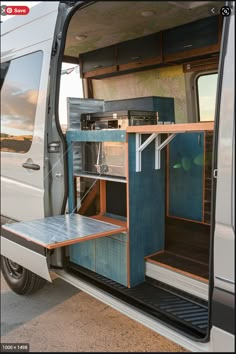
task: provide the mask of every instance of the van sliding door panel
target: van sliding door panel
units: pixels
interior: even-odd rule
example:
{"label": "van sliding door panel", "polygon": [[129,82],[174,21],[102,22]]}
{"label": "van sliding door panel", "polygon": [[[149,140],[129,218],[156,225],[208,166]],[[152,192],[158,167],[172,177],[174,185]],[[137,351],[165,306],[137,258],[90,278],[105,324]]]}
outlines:
{"label": "van sliding door panel", "polygon": [[3,232],[7,231],[18,236],[48,249],[52,249],[88,240],[102,237],[126,231],[126,228],[109,223],[76,214],[69,215],[60,215],[27,222],[19,222],[3,226]]}
{"label": "van sliding door panel", "polygon": [[36,252],[29,248],[23,246],[6,238],[1,235],[1,255],[15,262],[43,278],[51,282],[51,278],[50,276],[48,264],[47,257],[42,254]]}

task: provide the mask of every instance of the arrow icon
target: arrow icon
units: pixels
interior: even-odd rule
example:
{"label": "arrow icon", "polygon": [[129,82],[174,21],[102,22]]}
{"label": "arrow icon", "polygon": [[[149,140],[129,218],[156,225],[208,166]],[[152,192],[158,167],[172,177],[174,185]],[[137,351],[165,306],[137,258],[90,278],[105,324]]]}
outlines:
{"label": "arrow icon", "polygon": [[215,10],[214,12],[215,8],[212,8],[211,11],[214,15],[215,14]]}

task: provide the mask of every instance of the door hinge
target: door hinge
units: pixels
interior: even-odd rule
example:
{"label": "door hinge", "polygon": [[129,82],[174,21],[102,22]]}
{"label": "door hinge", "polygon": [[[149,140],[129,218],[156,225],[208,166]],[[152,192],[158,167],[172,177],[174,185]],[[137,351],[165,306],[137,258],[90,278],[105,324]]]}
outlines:
{"label": "door hinge", "polygon": [[218,177],[218,169],[214,169],[213,172],[213,177],[216,178]]}

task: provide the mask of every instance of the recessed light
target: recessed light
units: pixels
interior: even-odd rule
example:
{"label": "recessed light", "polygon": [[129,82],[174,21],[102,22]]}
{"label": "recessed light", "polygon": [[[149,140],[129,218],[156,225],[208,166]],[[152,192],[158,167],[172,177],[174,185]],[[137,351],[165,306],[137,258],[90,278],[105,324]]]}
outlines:
{"label": "recessed light", "polygon": [[154,15],[155,13],[152,11],[145,11],[141,12],[141,15],[144,17],[149,17]]}
{"label": "recessed light", "polygon": [[78,35],[74,37],[76,38],[75,39],[80,41],[85,39],[88,37],[85,35]]}

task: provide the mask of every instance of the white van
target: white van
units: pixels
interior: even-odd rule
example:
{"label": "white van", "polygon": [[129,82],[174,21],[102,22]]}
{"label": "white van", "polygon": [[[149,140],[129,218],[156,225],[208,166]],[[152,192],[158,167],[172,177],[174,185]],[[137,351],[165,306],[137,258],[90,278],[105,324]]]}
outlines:
{"label": "white van", "polygon": [[[51,270],[66,281],[146,326],[192,351],[234,352],[234,297],[234,264],[235,260],[234,243],[235,118],[234,113],[234,32],[235,4],[218,1],[136,1],[47,1],[32,7],[28,15],[14,17],[1,24],[1,224],[1,266],[3,275],[11,289],[21,295],[26,295],[42,287],[46,281],[51,281]],[[75,67],[80,70],[77,97],[67,97],[67,115],[59,113],[62,63],[70,63],[72,68],[63,74],[69,74]]]}

